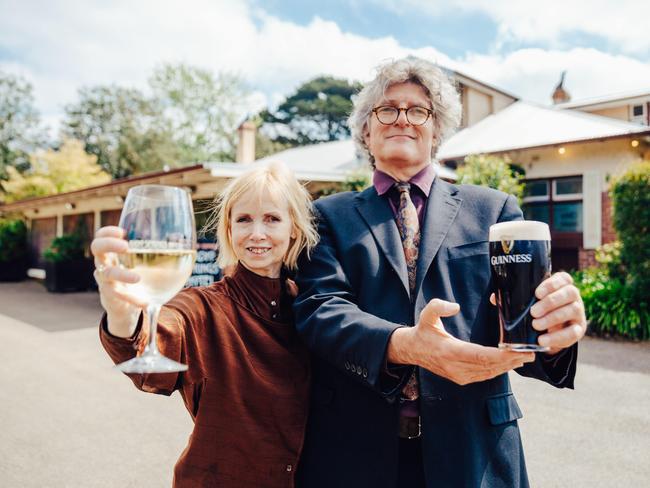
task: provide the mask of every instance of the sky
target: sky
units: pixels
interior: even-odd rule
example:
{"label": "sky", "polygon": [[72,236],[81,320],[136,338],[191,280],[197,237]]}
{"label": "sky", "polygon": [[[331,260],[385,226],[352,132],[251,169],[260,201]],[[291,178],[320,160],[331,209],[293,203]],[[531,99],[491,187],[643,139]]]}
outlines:
{"label": "sky", "polygon": [[635,90],[650,90],[650,38],[647,34],[647,21],[650,17],[650,2],[643,0],[489,0],[239,0],[0,0],[0,71],[24,76],[33,86],[37,109],[52,132],[56,131],[66,105],[75,101],[79,87],[112,84],[146,90],[147,80],[156,66],[166,62],[183,62],[214,71],[227,71],[241,75],[251,90],[250,110],[274,106],[306,80],[324,74],[360,81],[370,80],[378,63],[412,54],[431,60],[536,103],[547,104],[562,71],[567,70],[565,86],[574,100]]}

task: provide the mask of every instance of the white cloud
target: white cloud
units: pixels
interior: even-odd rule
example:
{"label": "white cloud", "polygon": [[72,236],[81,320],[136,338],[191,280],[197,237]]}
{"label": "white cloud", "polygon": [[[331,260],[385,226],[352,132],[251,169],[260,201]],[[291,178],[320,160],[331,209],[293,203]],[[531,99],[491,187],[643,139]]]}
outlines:
{"label": "white cloud", "polygon": [[613,50],[635,55],[642,55],[646,57],[650,54],[650,38],[647,34],[650,15],[650,2],[641,0],[545,0],[545,2],[520,0],[440,0],[433,2],[429,0],[372,0],[374,4],[379,4],[397,13],[417,10],[435,18],[443,18],[451,13],[468,12],[485,14],[497,24],[498,34],[494,47],[498,47],[509,41],[536,43],[543,42],[547,47],[556,48],[565,47],[566,39],[579,34],[585,34],[604,39]]}
{"label": "white cloud", "polygon": [[633,90],[646,90],[650,92],[650,65],[622,55],[612,55],[593,49],[575,48],[567,51],[560,51],[537,49],[523,49],[504,55],[467,55],[458,65],[460,70],[472,76],[518,95],[527,100],[545,104],[551,103],[551,96],[563,70],[567,71],[564,87],[575,100]]}
{"label": "white cloud", "polygon": [[[258,108],[266,103],[274,103],[310,77],[326,74],[353,79],[368,80],[373,74],[373,68],[383,60],[414,54],[456,68],[529,99],[546,102],[562,70],[567,69],[567,89],[577,98],[648,86],[649,66],[628,57],[611,55],[588,49],[554,50],[528,49],[506,54],[482,55],[470,54],[454,61],[433,48],[406,49],[393,37],[370,38],[342,31],[336,23],[315,18],[306,26],[279,19],[269,13],[252,9],[244,0],[141,0],[85,1],[61,0],[49,2],[0,0],[0,69],[25,75],[34,85],[37,104],[47,122],[54,126],[65,105],[75,100],[77,88],[87,85],[113,83],[144,88],[153,68],[159,63],[181,61],[211,69],[237,72],[245,78],[254,92],[252,107]],[[479,8],[473,0],[442,0],[442,7]],[[494,0],[493,12],[508,26],[512,23],[501,0]],[[504,27],[504,32],[521,35],[514,27]],[[507,2],[512,5],[531,2]],[[542,22],[549,33],[551,28]]]}
{"label": "white cloud", "polygon": [[144,88],[153,68],[163,62],[182,61],[217,71],[226,70],[241,74],[256,92],[254,106],[260,106],[260,93],[264,94],[269,102],[275,102],[308,78],[321,74],[328,74],[351,79],[367,79],[372,76],[372,68],[384,59],[403,56],[411,52],[445,63],[449,59],[431,47],[414,51],[405,49],[393,38],[371,39],[343,32],[335,23],[316,18],[304,27],[259,11],[252,11],[243,0],[202,0],[174,1],[140,0],[136,2],[116,0],[108,4],[99,0],[90,0],[81,4],[72,0],[53,2],[12,2],[9,8],[6,0],[0,0],[0,13],[11,10],[12,16],[0,15],[0,69],[23,74],[34,84],[38,104],[45,118],[51,120],[61,114],[65,105],[75,99],[77,89],[82,86],[113,83]]}

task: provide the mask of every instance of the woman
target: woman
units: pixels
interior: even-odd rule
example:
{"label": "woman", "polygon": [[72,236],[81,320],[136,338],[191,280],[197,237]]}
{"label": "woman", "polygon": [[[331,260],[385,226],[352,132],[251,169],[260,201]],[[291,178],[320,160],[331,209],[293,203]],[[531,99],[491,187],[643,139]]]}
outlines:
{"label": "woman", "polygon": [[[162,355],[189,365],[186,373],[129,375],[137,387],[144,391],[168,395],[178,389],[195,424],[189,443],[175,466],[174,487],[218,486],[223,487],[291,487],[302,445],[308,405],[308,356],[294,329],[291,309],[297,287],[285,274],[295,269],[298,256],[303,250],[309,252],[318,239],[313,227],[309,194],[283,166],[273,165],[254,169],[232,181],[223,193],[216,212],[217,234],[220,245],[220,266],[234,266],[234,274],[210,286],[183,290],[162,308],[158,328],[158,342]],[[98,231],[92,246],[96,267],[102,271],[96,271],[102,305],[106,311],[100,326],[100,340],[115,363],[129,359],[147,343],[142,326],[141,303],[125,292],[124,284],[137,281],[137,275],[116,265],[114,256],[128,249],[119,227],[104,227]]]}

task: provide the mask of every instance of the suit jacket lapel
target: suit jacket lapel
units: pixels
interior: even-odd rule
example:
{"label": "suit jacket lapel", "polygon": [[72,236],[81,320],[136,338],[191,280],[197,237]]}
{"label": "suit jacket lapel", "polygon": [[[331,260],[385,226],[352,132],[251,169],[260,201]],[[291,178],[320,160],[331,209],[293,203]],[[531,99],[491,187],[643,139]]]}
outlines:
{"label": "suit jacket lapel", "polygon": [[462,199],[456,195],[458,191],[457,187],[444,181],[437,175],[428,198],[424,222],[421,231],[421,237],[416,275],[416,293],[420,288],[423,280],[430,266],[453,222],[459,210]]}
{"label": "suit jacket lapel", "polygon": [[397,227],[394,216],[387,199],[379,196],[373,186],[358,195],[355,201],[357,209],[368,226],[380,248],[395,271],[400,278],[407,294],[409,293],[408,277],[405,259],[402,244]]}

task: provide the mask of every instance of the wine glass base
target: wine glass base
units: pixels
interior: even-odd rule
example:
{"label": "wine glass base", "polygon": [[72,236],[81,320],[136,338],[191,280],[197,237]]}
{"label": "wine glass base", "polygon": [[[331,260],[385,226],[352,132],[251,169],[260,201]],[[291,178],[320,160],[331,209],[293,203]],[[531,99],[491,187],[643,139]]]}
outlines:
{"label": "wine glass base", "polygon": [[145,355],[133,358],[131,360],[118,364],[114,368],[124,373],[134,373],[138,374],[151,373],[169,373],[186,371],[188,366],[177,362],[158,354],[159,355]]}
{"label": "wine glass base", "polygon": [[543,346],[536,344],[509,343],[508,343],[499,343],[498,346],[499,349],[504,349],[517,352],[547,352],[551,349],[547,346]]}

